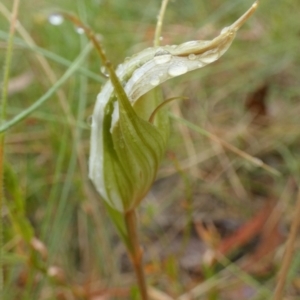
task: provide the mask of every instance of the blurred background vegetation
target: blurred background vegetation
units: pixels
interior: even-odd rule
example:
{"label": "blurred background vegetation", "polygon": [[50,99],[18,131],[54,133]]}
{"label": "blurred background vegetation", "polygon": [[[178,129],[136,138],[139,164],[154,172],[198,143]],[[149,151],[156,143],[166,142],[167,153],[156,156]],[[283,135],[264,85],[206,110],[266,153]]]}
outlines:
{"label": "blurred background vegetation", "polygon": [[[292,220],[299,181],[300,153],[300,131],[299,127],[300,101],[299,0],[278,1],[264,0],[253,17],[242,27],[228,52],[218,61],[207,67],[163,84],[165,97],[184,96],[189,98],[170,105],[172,128],[168,153],[153,188],[140,209],[141,238],[145,249],[146,272],[153,299],[270,299],[276,283],[276,274],[280,266],[284,243]],[[135,278],[122,246],[87,175],[90,130],[89,123],[96,97],[105,81],[97,52],[93,50],[80,68],[40,107],[24,120],[7,131],[6,138],[5,170],[4,249],[5,279],[4,299],[136,299]],[[72,24],[65,22],[59,26],[48,24],[47,17],[51,12],[63,10],[73,13],[100,34],[108,56],[116,66],[126,58],[152,45],[160,1],[91,0],[86,1],[28,0],[21,2],[19,20],[24,29],[16,32],[9,89],[8,119],[23,111],[45,94],[73,63],[88,43],[86,37],[77,33]],[[164,22],[162,44],[176,44],[191,40],[211,39],[241,15],[253,2],[248,0],[180,0],[169,2]],[[299,239],[287,282],[286,299],[300,299],[300,266]],[[11,11],[12,0],[2,0],[0,4],[0,61],[3,66],[9,27],[6,10]],[[245,157],[245,153],[257,158],[281,173],[278,177],[268,169],[257,166],[261,162]],[[221,250],[227,257],[212,263],[214,248]],[[183,297],[190,289],[195,293],[190,298]],[[195,124],[194,128],[188,127],[183,119]],[[244,152],[232,152],[231,145]]]}

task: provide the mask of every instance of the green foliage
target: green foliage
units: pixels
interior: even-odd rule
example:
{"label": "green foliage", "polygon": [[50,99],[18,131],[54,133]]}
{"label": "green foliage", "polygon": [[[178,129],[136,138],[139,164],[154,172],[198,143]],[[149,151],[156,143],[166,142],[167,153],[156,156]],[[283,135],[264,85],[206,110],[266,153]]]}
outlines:
{"label": "green foliage", "polygon": [[[89,120],[101,85],[106,80],[100,76],[100,63],[95,50],[81,65],[76,59],[89,43],[76,33],[72,25],[66,23],[58,27],[51,26],[46,19],[48,12],[58,9],[74,12],[97,32],[101,33],[107,54],[116,67],[126,57],[151,46],[159,1],[131,1],[38,1],[28,0],[21,3],[20,20],[38,46],[31,46],[17,33],[11,71],[12,78],[30,71],[34,79],[20,90],[12,84],[7,109],[9,120],[22,113],[40,98],[48,99],[36,110],[7,132],[6,207],[4,214],[5,230],[4,234],[5,292],[4,300],[18,299],[53,299],[63,294],[75,298],[79,286],[86,286],[92,281],[99,290],[106,286],[124,288],[126,294],[115,299],[128,299],[126,275],[121,272],[120,252],[124,249],[120,245],[99,197],[88,180],[87,167],[90,130]],[[164,84],[165,98],[186,95],[190,99],[179,104],[183,116],[194,124],[221,137],[238,148],[261,159],[284,174],[277,179],[266,171],[226,150],[226,159],[207,137],[191,132],[196,155],[186,154],[186,141],[177,122],[172,123],[169,150],[176,154],[181,170],[192,180],[193,210],[208,218],[240,219],[258,207],[257,202],[269,197],[283,200],[285,208],[282,214],[282,222],[288,225],[293,211],[296,178],[299,170],[299,82],[298,0],[274,1],[261,1],[261,7],[240,32],[233,46],[224,58],[208,68],[193,72]],[[167,10],[163,31],[162,44],[176,44],[192,39],[208,40],[217,35],[220,29],[229,24],[247,8],[253,1],[204,1],[188,0],[171,2]],[[183,200],[186,194],[182,189],[182,176],[178,176],[171,160],[166,158],[158,175],[158,181],[149,197],[143,205],[139,219],[142,226],[153,227],[155,237],[164,248],[177,233],[176,222],[185,212]],[[257,128],[251,126],[251,114],[245,110],[243,101],[248,93],[265,83],[269,84],[270,92],[266,101],[271,125]],[[32,261],[32,249],[24,244],[33,236],[40,238],[48,249],[48,257],[43,258],[34,250],[38,263]],[[148,277],[162,290],[172,293],[169,281],[159,271]],[[37,58],[38,53],[47,59],[60,85],[52,84]],[[243,282],[247,282],[240,273],[226,270],[213,278],[214,286],[226,289],[227,273],[236,274]],[[255,282],[252,286],[258,297],[274,287],[276,273],[267,283]],[[1,47],[6,45],[8,23],[1,13],[0,24]],[[167,220],[169,215],[174,216],[174,229],[164,230],[158,220]],[[179,257],[175,270],[179,272],[183,283],[188,278],[179,267]],[[64,276],[49,272],[49,267],[58,266]],[[146,214],[150,205],[154,212],[150,223]],[[119,231],[124,232],[124,222],[117,216]],[[191,175],[190,165],[198,168],[197,178]],[[290,271],[290,282],[299,275],[295,269]],[[146,250],[154,243],[143,237]],[[11,0],[4,0],[0,3],[10,8]],[[157,255],[150,252],[150,260],[158,260]],[[4,63],[3,48],[0,54],[0,64]],[[274,264],[281,264],[275,257]],[[299,265],[298,255],[294,262]],[[71,68],[68,78],[64,77]],[[197,30],[206,24],[204,30]],[[186,292],[183,288],[178,294]]]}

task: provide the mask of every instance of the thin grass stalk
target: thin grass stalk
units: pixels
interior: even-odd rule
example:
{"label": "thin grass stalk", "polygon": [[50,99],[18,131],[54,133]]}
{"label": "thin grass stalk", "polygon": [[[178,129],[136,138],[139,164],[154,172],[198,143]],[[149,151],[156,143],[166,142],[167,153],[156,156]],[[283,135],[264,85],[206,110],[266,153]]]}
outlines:
{"label": "thin grass stalk", "polygon": [[161,8],[160,9],[156,26],[154,40],[154,47],[159,46],[160,42],[161,33],[162,29],[163,21],[167,5],[169,0],[162,0]]}
{"label": "thin grass stalk", "polygon": [[136,213],[135,209],[125,213],[125,221],[128,233],[129,245],[128,252],[131,259],[132,264],[134,268],[142,300],[148,300],[148,296],[146,282],[143,265],[143,252],[140,246],[137,230],[137,224]]}
{"label": "thin grass stalk", "polygon": [[300,222],[300,187],[299,189],[297,198],[296,209],[291,226],[290,232],[288,238],[280,270],[279,269],[277,285],[275,291],[273,300],[279,300],[283,299],[284,292],[286,284],[286,278],[287,280],[289,270],[292,262],[297,236],[298,230],[299,232]]}
{"label": "thin grass stalk", "polygon": [[[59,88],[63,82],[57,79],[55,74],[51,68],[48,62],[43,55],[37,53],[36,57],[50,82],[52,85],[51,91],[56,93],[58,97],[60,104],[65,115],[71,132],[73,136],[74,140],[76,140],[76,134],[75,129],[77,124],[75,119],[69,107],[66,95],[65,94],[62,89]],[[89,187],[86,183],[85,178],[87,178],[87,168],[85,162],[84,156],[84,152],[81,144],[79,142],[76,146],[76,151],[77,157],[81,171],[84,187],[85,192],[88,197],[92,199],[91,192]],[[33,49],[36,45],[34,41],[19,21],[16,27],[20,34],[27,43],[29,47]],[[0,3],[0,12],[8,19],[10,19],[10,14],[2,3]],[[12,122],[6,125],[13,126],[14,122],[18,120],[14,118],[15,119],[9,120]],[[74,63],[70,64],[69,68],[65,74],[72,68],[74,64],[76,65],[75,61]],[[31,106],[27,112],[30,113],[30,108],[35,110],[38,106]],[[1,125],[0,133],[2,130],[7,130],[9,127],[3,129]],[[47,100],[46,98],[41,97],[37,102],[42,99]],[[80,69],[80,65],[76,67]],[[74,69],[73,72],[78,69]],[[18,119],[19,122],[22,119]],[[65,80],[68,78],[66,76]],[[27,117],[23,115],[24,118]]]}
{"label": "thin grass stalk", "polygon": [[[43,48],[35,45],[29,44],[23,39],[16,37],[14,39],[14,43],[15,47],[21,50],[26,49],[24,50],[29,50],[35,53],[35,56],[40,55],[44,58],[54,62],[64,67],[70,67],[73,63],[73,61],[69,60],[66,58]],[[81,74],[94,81],[102,83],[104,80],[102,73],[99,75],[90,70],[89,70],[84,67],[79,67],[77,72]],[[8,34],[0,29],[0,39],[4,41],[4,42],[8,40]],[[0,2],[0,13],[4,13],[1,10],[2,6]],[[57,78],[55,77],[54,84],[57,80]],[[18,22],[20,28],[20,22]],[[45,69],[44,71],[43,69],[44,73],[46,73]]]}
{"label": "thin grass stalk", "polygon": [[188,127],[194,131],[199,133],[213,141],[219,144],[223,147],[227,149],[253,164],[265,170],[271,174],[279,177],[280,176],[282,175],[279,171],[270,166],[266,164],[260,159],[256,157],[252,156],[245,152],[237,148],[224,140],[200,127],[182,118],[178,117],[173,114],[168,114],[171,118],[184,124]]}
{"label": "thin grass stalk", "polygon": [[[5,60],[3,74],[1,105],[0,124],[4,122],[6,118],[6,110],[8,91],[8,87],[10,72],[10,68],[13,49],[13,40],[18,12],[19,4],[19,0],[14,0],[13,5],[11,23],[10,21],[9,37],[7,47]],[[4,168],[4,148],[5,134],[0,132],[0,299],[3,292],[4,283],[3,264],[3,222],[2,215],[4,199],[4,184],[3,180]]]}
{"label": "thin grass stalk", "polygon": [[80,54],[74,62],[67,70],[63,75],[48,91],[29,107],[11,119],[0,126],[0,133],[4,132],[23,120],[27,117],[37,109],[54,94],[59,87],[62,86],[65,81],[70,78],[71,74],[72,76],[74,72],[76,72],[79,67],[86,57],[90,52],[91,48],[92,47],[89,43],[86,47]]}
{"label": "thin grass stalk", "polygon": [[[177,125],[178,130],[182,137],[186,152],[189,158],[190,157],[194,157],[197,155],[197,151],[194,144],[190,130],[185,126],[184,125],[177,122],[176,127]],[[183,118],[179,103],[176,103],[176,104],[172,106],[172,113],[177,116],[181,118]],[[198,174],[198,169],[197,165],[194,166],[190,168],[190,173],[193,177],[197,178]]]}

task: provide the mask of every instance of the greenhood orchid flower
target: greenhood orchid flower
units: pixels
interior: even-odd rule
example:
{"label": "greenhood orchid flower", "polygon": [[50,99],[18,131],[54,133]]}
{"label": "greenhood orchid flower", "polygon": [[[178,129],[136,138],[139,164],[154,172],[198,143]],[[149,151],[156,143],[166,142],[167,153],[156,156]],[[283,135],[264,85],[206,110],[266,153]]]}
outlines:
{"label": "greenhood orchid flower", "polygon": [[227,50],[231,44],[237,31],[244,22],[250,17],[257,7],[256,1],[251,8],[232,25],[223,29],[218,37],[210,41],[191,41],[178,45],[149,48],[137,54],[118,66],[115,77],[111,76],[98,96],[92,118],[90,155],[89,166],[89,175],[97,190],[110,207],[117,211],[124,213],[135,208],[148,192],[154,180],[161,161],[165,153],[169,131],[167,111],[164,107],[156,111],[153,122],[149,121],[151,114],[162,101],[162,95],[158,86],[162,83],[175,77],[203,67],[219,59]]}

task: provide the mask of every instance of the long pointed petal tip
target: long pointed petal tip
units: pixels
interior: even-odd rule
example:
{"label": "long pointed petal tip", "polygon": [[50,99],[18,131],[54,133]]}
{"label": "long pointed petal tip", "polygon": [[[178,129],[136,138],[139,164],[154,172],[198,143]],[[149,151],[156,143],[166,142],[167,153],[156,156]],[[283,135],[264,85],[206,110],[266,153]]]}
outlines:
{"label": "long pointed petal tip", "polygon": [[256,9],[258,6],[260,1],[258,0],[254,2],[252,6],[252,8]]}
{"label": "long pointed petal tip", "polygon": [[256,0],[252,5],[239,19],[230,26],[231,29],[237,31],[252,15],[256,10],[259,4],[259,0]]}

